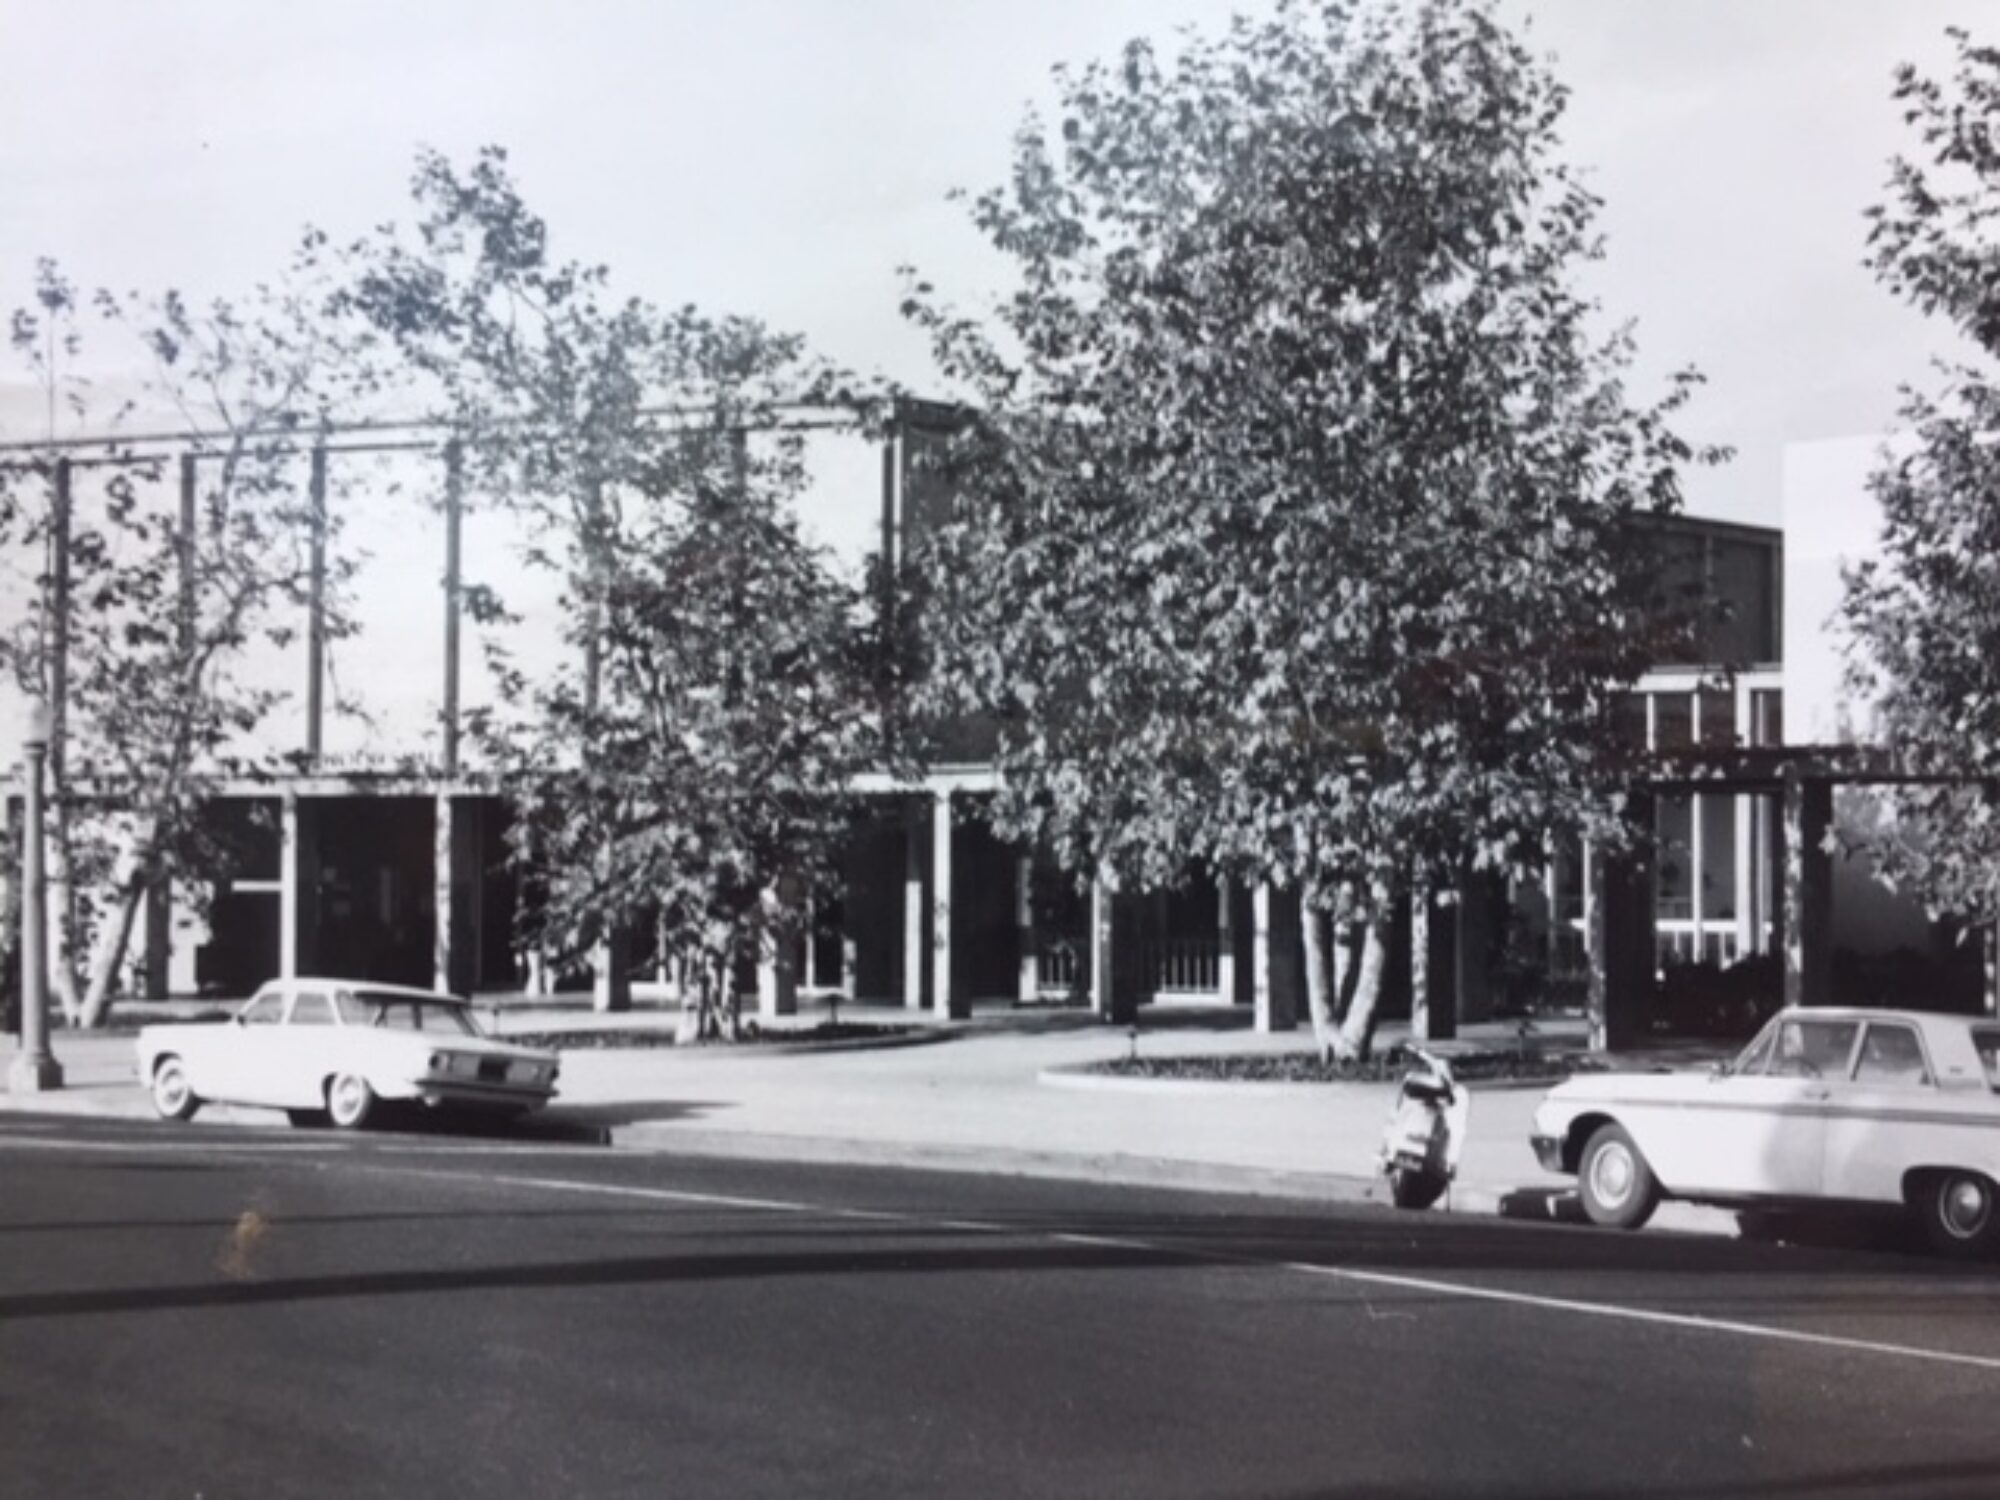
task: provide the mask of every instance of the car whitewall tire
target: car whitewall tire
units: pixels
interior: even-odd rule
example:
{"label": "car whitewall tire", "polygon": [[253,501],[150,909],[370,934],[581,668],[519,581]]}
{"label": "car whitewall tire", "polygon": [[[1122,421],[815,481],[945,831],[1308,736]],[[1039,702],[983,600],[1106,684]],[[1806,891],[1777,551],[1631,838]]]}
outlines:
{"label": "car whitewall tire", "polygon": [[1994,1182],[1980,1174],[1966,1171],[1946,1171],[1926,1178],[1914,1201],[1930,1244],[1941,1253],[1959,1258],[1990,1257],[2000,1245],[2000,1206]]}
{"label": "car whitewall tire", "polygon": [[344,1073],[335,1076],[327,1086],[327,1114],[333,1125],[342,1129],[360,1129],[367,1123],[375,1111],[377,1097],[367,1081],[359,1075]]}
{"label": "car whitewall tire", "polygon": [[1596,1130],[1586,1144],[1578,1165],[1579,1191],[1585,1213],[1595,1225],[1636,1230],[1650,1218],[1661,1196],[1658,1182],[1637,1146],[1621,1126],[1607,1123]]}
{"label": "car whitewall tire", "polygon": [[167,1055],[155,1064],[151,1080],[151,1097],[156,1112],[164,1119],[185,1120],[193,1116],[202,1102],[190,1087],[184,1063],[177,1055]]}

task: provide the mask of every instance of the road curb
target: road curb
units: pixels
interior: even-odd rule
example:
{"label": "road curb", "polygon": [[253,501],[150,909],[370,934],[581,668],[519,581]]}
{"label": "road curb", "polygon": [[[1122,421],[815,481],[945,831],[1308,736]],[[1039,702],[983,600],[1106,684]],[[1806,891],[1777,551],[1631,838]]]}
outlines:
{"label": "road curb", "polygon": [[1037,1151],[984,1145],[906,1142],[695,1129],[652,1122],[610,1126],[611,1144],[621,1149],[659,1153],[836,1165],[864,1165],[1096,1181],[1110,1185],[1155,1186],[1348,1203],[1388,1203],[1386,1185],[1375,1180],[1330,1173],[1312,1173],[1116,1152]]}
{"label": "road curb", "polygon": [[[1339,1086],[1325,1083],[1268,1080],[1127,1077],[1090,1071],[1092,1064],[1056,1064],[1039,1070],[1036,1081],[1043,1086],[1082,1091],[1213,1095],[1222,1094],[1313,1095],[1324,1097],[1329,1088]],[[1400,1086],[1392,1082],[1358,1082],[1345,1086],[1392,1092]]]}

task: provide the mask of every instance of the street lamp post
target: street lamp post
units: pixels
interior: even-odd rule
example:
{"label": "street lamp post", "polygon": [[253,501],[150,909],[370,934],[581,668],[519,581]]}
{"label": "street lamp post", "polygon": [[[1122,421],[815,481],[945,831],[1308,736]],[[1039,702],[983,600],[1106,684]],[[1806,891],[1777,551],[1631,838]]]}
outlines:
{"label": "street lamp post", "polygon": [[32,706],[23,740],[26,776],[22,859],[21,947],[22,1047],[9,1069],[7,1086],[15,1094],[41,1093],[61,1088],[63,1072],[49,1049],[47,1021],[47,911],[43,853],[44,841],[43,778],[53,724],[47,706],[38,702]]}

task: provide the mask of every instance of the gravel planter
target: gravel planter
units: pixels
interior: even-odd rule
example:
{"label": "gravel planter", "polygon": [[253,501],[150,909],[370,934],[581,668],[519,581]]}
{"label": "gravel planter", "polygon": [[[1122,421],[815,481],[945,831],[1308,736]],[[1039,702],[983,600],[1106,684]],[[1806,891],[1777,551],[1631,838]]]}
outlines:
{"label": "gravel planter", "polygon": [[[1317,1052],[1121,1057],[1094,1063],[1077,1071],[1124,1078],[1212,1081],[1319,1083],[1362,1082],[1399,1082],[1409,1069],[1410,1059],[1399,1049],[1363,1061],[1323,1060]],[[1576,1072],[1603,1071],[1602,1063],[1576,1054],[1507,1050],[1459,1053],[1446,1058],[1456,1078],[1465,1083],[1558,1081]]]}
{"label": "gravel planter", "polygon": [[[763,1028],[747,1024],[737,1042],[713,1041],[693,1045],[721,1049],[744,1047],[883,1042],[911,1036],[926,1028],[865,1023],[823,1023],[816,1026],[795,1028]],[[636,1028],[512,1033],[502,1039],[521,1046],[558,1050],[621,1050],[675,1048],[674,1032],[668,1028]]]}

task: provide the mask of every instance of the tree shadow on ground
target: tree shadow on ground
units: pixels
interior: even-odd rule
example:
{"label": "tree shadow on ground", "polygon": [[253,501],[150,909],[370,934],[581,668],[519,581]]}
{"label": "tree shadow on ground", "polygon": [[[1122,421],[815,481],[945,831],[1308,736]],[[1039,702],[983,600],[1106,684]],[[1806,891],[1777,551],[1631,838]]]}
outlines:
{"label": "tree shadow on ground", "polygon": [[647,1100],[589,1105],[557,1105],[526,1116],[512,1117],[461,1111],[431,1110],[416,1106],[388,1109],[382,1124],[395,1133],[424,1137],[515,1141],[547,1144],[610,1145],[612,1127],[637,1123],[701,1119],[734,1107],[725,1101],[682,1100]]}

